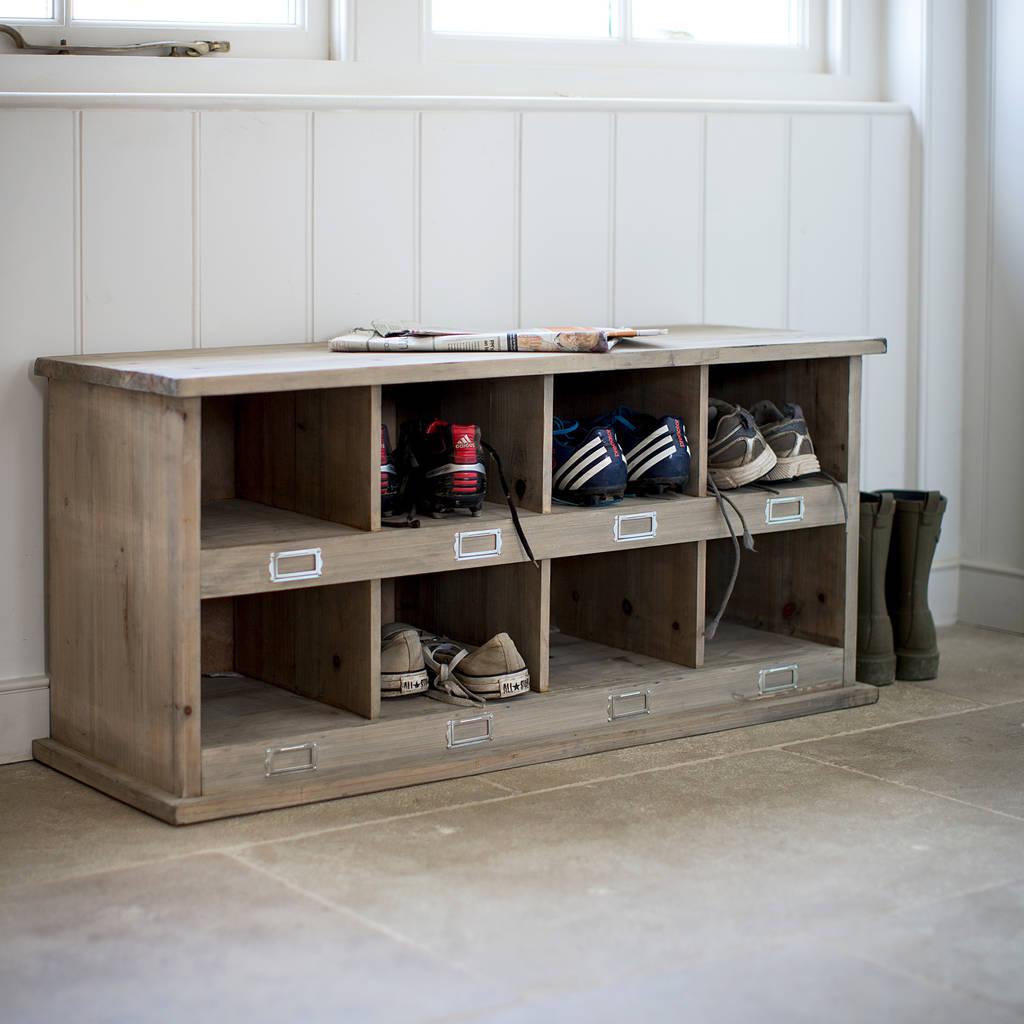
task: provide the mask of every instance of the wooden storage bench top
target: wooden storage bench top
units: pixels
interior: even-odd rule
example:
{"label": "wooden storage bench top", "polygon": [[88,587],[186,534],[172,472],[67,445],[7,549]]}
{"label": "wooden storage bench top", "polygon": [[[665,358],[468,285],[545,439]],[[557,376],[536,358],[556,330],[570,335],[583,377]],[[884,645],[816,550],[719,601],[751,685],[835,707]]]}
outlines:
{"label": "wooden storage bench top", "polygon": [[608,370],[650,369],[662,367],[862,355],[886,352],[885,339],[734,327],[701,325],[671,327],[669,335],[624,341],[609,354],[469,353],[346,354],[329,352],[323,343],[38,358],[34,372],[43,376],[178,397],[190,397],[422,382],[443,379],[470,379]]}

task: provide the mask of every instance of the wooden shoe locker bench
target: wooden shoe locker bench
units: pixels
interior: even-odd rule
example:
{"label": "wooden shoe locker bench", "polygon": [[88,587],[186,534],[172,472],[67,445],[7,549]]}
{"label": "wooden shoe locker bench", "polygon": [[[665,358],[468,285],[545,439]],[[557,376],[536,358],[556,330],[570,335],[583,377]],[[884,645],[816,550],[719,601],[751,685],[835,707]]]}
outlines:
{"label": "wooden shoe locker bench", "polygon": [[[35,371],[48,377],[48,584],[52,738],[35,741],[36,759],[168,822],[185,823],[377,790],[871,703],[878,691],[854,682],[858,516],[846,525],[836,489],[821,477],[730,492],[756,539],[757,553],[746,553],[728,613],[714,639],[705,641],[705,623],[728,581],[733,547],[707,483],[706,440],[708,393],[748,406],[762,397],[802,403],[824,469],[840,480],[855,511],[858,486],[861,355],[885,351],[885,341],[734,328],[686,327],[600,355],[537,354],[340,355],[307,345],[39,359]],[[419,411],[479,425],[501,455],[540,568],[526,560],[492,473],[489,500],[480,518],[423,519],[420,529],[380,529],[379,431]],[[614,507],[583,509],[551,503],[551,416],[589,416],[621,405],[684,417],[694,455],[687,496],[627,499]],[[455,707],[420,696],[380,702],[380,625],[397,618],[474,644],[507,630],[529,665],[532,692],[479,709]]]}

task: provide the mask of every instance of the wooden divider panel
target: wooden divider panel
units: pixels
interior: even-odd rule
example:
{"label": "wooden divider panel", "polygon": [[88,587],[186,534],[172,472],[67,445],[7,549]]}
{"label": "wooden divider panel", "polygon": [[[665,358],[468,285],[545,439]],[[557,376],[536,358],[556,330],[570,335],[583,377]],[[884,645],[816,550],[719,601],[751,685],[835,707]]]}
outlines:
{"label": "wooden divider panel", "polygon": [[397,620],[440,633],[462,642],[479,646],[501,631],[509,634],[529,668],[532,690],[546,691],[548,686],[549,617],[551,564],[544,560],[539,568],[530,563],[501,565],[452,573],[437,573],[385,581],[383,603]]}
{"label": "wooden divider panel", "polygon": [[706,455],[708,370],[706,366],[667,367],[654,374],[646,370],[625,370],[558,375],[554,385],[554,416],[573,419],[587,419],[607,413],[623,405],[635,410],[656,416],[675,415],[683,418],[691,451],[691,475],[687,493],[698,496],[706,495]]}
{"label": "wooden divider panel", "polygon": [[551,591],[551,623],[563,632],[580,638],[696,668],[703,662],[704,577],[704,543],[694,543],[609,552],[554,560],[552,564]]}
{"label": "wooden divider panel", "polygon": [[378,579],[321,587],[242,596],[234,599],[234,668],[241,673],[370,719],[380,716],[380,587]]}

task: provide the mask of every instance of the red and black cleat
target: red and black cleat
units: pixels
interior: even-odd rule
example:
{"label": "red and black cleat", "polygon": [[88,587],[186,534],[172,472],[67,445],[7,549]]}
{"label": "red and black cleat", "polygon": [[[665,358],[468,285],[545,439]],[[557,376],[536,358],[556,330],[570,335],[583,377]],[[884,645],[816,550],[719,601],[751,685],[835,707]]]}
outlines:
{"label": "red and black cleat", "polygon": [[413,471],[413,490],[416,509],[437,518],[453,511],[467,511],[474,516],[480,515],[487,486],[485,460],[479,427],[472,424],[452,424],[437,418],[428,424],[413,422],[403,424],[402,443]]}
{"label": "red and black cleat", "polygon": [[398,507],[400,490],[398,473],[395,464],[387,426],[382,424],[381,428],[380,449],[380,488],[381,516],[390,517],[400,511]]}

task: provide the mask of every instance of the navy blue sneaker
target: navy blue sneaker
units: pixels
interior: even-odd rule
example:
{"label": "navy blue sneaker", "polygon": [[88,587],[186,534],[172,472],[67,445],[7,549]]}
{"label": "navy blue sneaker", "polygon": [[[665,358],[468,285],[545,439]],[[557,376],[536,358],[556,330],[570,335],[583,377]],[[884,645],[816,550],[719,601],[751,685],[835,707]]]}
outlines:
{"label": "navy blue sneaker", "polygon": [[627,464],[614,431],[610,427],[594,426],[583,426],[577,421],[555,418],[553,434],[553,495],[556,500],[577,505],[595,505],[621,499],[625,491],[627,480]]}
{"label": "navy blue sneaker", "polygon": [[661,494],[667,492],[683,493],[689,481],[691,459],[683,421],[678,417],[666,415],[660,418],[621,407],[613,412],[594,421],[594,425],[612,429],[620,442],[628,468],[627,493],[638,495]]}

